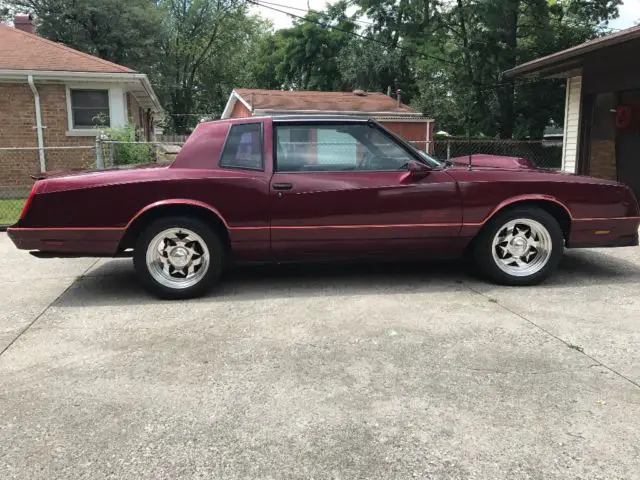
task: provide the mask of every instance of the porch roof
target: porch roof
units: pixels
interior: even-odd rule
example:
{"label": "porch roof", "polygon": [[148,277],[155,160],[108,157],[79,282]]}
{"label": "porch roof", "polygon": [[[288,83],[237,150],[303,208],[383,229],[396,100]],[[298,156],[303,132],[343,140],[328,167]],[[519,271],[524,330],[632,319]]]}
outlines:
{"label": "porch roof", "polygon": [[525,63],[503,72],[503,76],[508,77],[530,77],[537,76],[542,77],[569,71],[581,67],[582,61],[586,55],[612,46],[617,45],[633,40],[640,39],[640,24],[620,31],[612,34],[594,39],[568,49],[551,54]]}

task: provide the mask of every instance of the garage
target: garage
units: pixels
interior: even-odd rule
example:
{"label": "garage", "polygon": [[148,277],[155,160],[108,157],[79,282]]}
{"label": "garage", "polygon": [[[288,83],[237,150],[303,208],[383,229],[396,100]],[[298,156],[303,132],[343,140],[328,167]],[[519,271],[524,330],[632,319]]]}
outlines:
{"label": "garage", "polygon": [[637,53],[640,48],[640,26],[635,26],[523,64],[504,73],[505,77],[523,81],[533,81],[552,78],[560,78],[566,80],[566,90],[562,169],[567,172],[587,175],[624,182],[634,190],[636,196],[640,197],[640,66],[637,60]]}

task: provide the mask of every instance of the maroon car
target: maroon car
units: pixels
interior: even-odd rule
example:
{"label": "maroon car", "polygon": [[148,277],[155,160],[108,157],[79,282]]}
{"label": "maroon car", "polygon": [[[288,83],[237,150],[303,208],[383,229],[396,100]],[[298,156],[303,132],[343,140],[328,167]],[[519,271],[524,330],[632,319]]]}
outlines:
{"label": "maroon car", "polygon": [[37,179],[19,221],[7,231],[18,248],[30,250],[37,256],[133,256],[134,265],[144,285],[163,298],[183,298],[201,295],[217,281],[229,261],[279,261],[317,259],[452,257],[470,253],[481,271],[494,281],[510,285],[532,285],[548,277],[560,262],[564,248],[638,246],[639,208],[633,192],[625,185],[615,182],[538,169],[523,159],[475,155],[450,162],[437,161],[372,121],[361,117],[252,117],[199,124],[172,164],[50,175]]}

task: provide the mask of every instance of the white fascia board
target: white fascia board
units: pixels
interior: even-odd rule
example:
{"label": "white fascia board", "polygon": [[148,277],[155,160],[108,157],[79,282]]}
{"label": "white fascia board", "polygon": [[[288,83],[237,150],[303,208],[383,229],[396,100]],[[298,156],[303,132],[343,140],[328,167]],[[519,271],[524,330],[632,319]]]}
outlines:
{"label": "white fascia board", "polygon": [[243,97],[234,90],[231,93],[226,105],[221,116],[221,119],[225,119],[229,118],[237,101],[239,101],[250,111],[248,112],[253,112],[252,106],[247,102],[245,101]]}

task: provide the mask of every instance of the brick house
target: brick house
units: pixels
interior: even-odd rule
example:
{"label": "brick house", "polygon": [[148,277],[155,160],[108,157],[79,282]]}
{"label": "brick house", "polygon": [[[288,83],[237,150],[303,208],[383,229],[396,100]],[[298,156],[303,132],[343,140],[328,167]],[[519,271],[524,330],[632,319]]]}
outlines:
{"label": "brick house", "polygon": [[640,199],[640,63],[637,56],[640,51],[640,26],[635,26],[520,65],[504,73],[506,77],[530,79],[559,78],[566,80],[565,118],[563,137],[563,156],[562,167],[565,171],[621,181],[629,185]]}
{"label": "brick house", "polygon": [[312,114],[365,116],[377,120],[385,127],[424,150],[430,149],[433,136],[434,120],[425,117],[400,101],[382,93],[357,91],[349,92],[289,91],[237,88],[232,91],[222,115],[222,119],[267,115],[303,115]]}
{"label": "brick house", "polygon": [[[100,128],[124,126],[129,123],[134,124],[148,140],[153,137],[153,119],[163,112],[146,75],[45,39],[35,34],[33,18],[29,15],[17,15],[14,28],[0,22],[0,192],[8,190],[15,191],[22,187],[28,188],[32,182],[30,175],[42,171],[79,169],[91,166],[95,158],[95,149],[81,148],[56,149],[50,147],[75,147],[95,145],[95,138]],[[8,150],[18,147],[24,150]]]}

